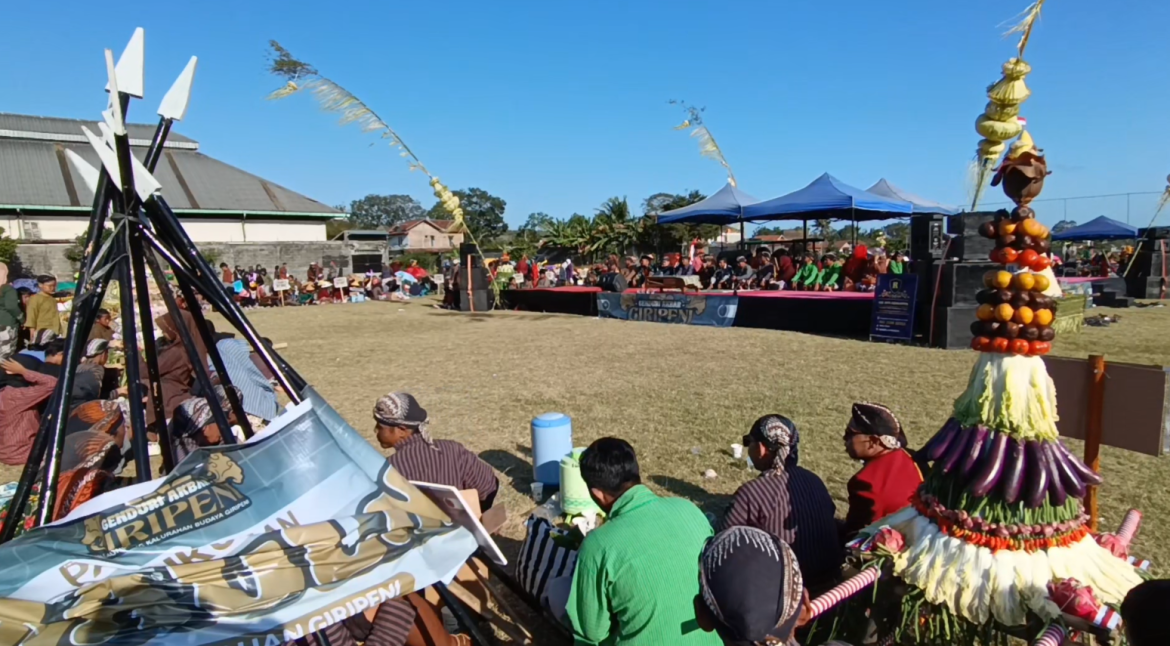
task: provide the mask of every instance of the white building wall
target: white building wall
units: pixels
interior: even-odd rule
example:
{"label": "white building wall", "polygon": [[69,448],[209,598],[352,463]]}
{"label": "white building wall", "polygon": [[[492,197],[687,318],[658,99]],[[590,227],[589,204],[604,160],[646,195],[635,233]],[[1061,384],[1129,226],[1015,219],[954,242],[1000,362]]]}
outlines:
{"label": "white building wall", "polygon": [[205,242],[246,242],[242,223],[238,221],[216,220],[180,220],[189,237],[196,243]]}
{"label": "white building wall", "polygon": [[246,236],[247,242],[318,242],[326,240],[326,223],[317,221],[255,221],[249,218],[244,223],[244,232]]}
{"label": "white building wall", "polygon": [[[247,242],[324,242],[326,238],[326,224],[320,221],[307,221],[247,220],[243,222],[226,220],[181,219],[181,223],[194,242],[238,243]],[[2,216],[0,222],[6,235],[14,239],[28,242],[39,241],[70,242],[84,234],[88,225],[88,218],[55,216],[25,217]]]}

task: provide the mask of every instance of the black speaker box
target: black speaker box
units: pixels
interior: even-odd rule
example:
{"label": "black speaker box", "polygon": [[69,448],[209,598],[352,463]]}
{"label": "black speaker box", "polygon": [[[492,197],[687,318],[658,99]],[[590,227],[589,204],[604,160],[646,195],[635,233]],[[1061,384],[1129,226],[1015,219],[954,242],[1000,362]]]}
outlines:
{"label": "black speaker box", "polygon": [[931,346],[946,349],[961,349],[970,348],[972,337],[970,326],[976,319],[976,307],[972,306],[949,307],[937,306],[934,311],[933,332],[931,336]]}
{"label": "black speaker box", "polygon": [[947,230],[954,237],[951,243],[951,248],[947,255],[952,258],[957,258],[962,261],[971,262],[980,262],[989,260],[989,253],[994,249],[995,241],[984,237],[979,234],[978,230],[981,224],[994,220],[995,212],[971,212],[948,217]]}
{"label": "black speaker box", "polygon": [[598,285],[603,291],[608,292],[623,293],[628,287],[628,282],[622,274],[614,272],[603,274],[599,279]]}
{"label": "black speaker box", "polygon": [[944,216],[938,215],[920,215],[911,218],[910,247],[910,257],[916,261],[925,261],[943,257],[946,243]]}
{"label": "black speaker box", "polygon": [[[937,306],[977,306],[976,293],[983,288],[983,277],[987,271],[1000,268],[996,263],[987,262],[947,262],[943,268],[937,302]],[[933,269],[937,272],[938,262]]]}
{"label": "black speaker box", "polygon": [[494,292],[489,289],[473,289],[469,298],[466,291],[459,292],[457,296],[460,311],[489,312],[494,306]]}

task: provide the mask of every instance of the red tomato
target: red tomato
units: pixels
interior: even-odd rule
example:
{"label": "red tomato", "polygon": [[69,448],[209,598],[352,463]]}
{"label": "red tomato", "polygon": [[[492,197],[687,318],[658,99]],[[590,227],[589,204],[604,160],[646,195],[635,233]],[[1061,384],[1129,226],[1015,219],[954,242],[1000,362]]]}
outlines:
{"label": "red tomato", "polygon": [[999,250],[1000,260],[998,260],[1004,264],[1011,264],[1016,262],[1019,252],[1013,248],[1010,247]]}
{"label": "red tomato", "polygon": [[975,350],[983,352],[986,352],[990,350],[991,343],[991,339],[985,336],[977,336],[972,339],[971,347]]}
{"label": "red tomato", "polygon": [[992,249],[989,253],[989,259],[992,263],[1003,264],[1003,262],[1000,257],[1000,249]]}
{"label": "red tomato", "polygon": [[1002,337],[998,337],[992,340],[992,349],[994,352],[1005,353],[1009,351],[1009,339]]}
{"label": "red tomato", "polygon": [[1035,355],[1046,355],[1051,349],[1051,343],[1044,341],[1032,341],[1030,344],[1030,354]]}
{"label": "red tomato", "polygon": [[1039,255],[1034,249],[1026,249],[1018,254],[1018,258],[1017,259],[1019,264],[1025,267],[1031,267],[1032,264]]}
{"label": "red tomato", "polygon": [[1010,346],[1010,351],[1014,354],[1028,354],[1030,347],[1029,341],[1018,338],[1011,341]]}
{"label": "red tomato", "polygon": [[1050,267],[1050,259],[1046,256],[1038,255],[1029,266],[1034,271],[1040,272]]}

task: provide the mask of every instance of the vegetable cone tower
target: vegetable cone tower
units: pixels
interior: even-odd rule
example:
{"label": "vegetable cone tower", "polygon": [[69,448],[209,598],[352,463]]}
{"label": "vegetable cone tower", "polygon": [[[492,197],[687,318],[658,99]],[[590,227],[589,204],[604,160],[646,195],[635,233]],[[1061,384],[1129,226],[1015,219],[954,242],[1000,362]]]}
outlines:
{"label": "vegetable cone tower", "polygon": [[[1056,426],[1056,393],[1041,356],[1049,351],[1054,334],[1051,325],[1056,304],[1049,294],[1056,281],[1047,274],[1049,233],[1027,205],[1040,191],[1047,172],[1042,154],[1025,132],[997,171],[994,180],[1018,206],[984,226],[983,234],[998,241],[991,259],[1004,266],[985,277],[972,346],[981,352],[965,392],[956,399],[953,416],[922,450],[932,466],[910,506],[864,531],[872,535],[885,526],[903,533],[905,548],[892,555],[894,574],[910,585],[917,604],[902,617],[904,636],[907,630],[921,643],[982,643],[1001,626],[1040,626],[1057,619],[1068,606],[1053,601],[1054,591],[1071,585],[1089,589],[1098,604],[1120,604],[1128,590],[1142,581],[1134,567],[1098,544],[1088,530],[1081,501],[1087,486],[1101,483],[1100,478],[1061,443]],[[923,625],[937,630],[918,630]]]}

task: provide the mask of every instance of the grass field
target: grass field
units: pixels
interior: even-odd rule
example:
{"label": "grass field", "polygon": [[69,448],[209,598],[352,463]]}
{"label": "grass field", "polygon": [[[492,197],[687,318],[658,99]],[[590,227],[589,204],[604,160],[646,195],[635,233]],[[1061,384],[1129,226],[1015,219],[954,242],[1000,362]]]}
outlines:
{"label": "grass field", "polygon": [[[264,335],[289,344],[283,354],[361,434],[372,439],[371,407],[378,396],[393,390],[410,390],[430,412],[435,436],[461,441],[500,471],[502,500],[511,513],[501,544],[514,550],[531,503],[527,495],[531,479],[529,421],[536,414],[557,410],[573,417],[575,445],[583,446],[607,434],[628,439],[638,450],[644,480],[658,492],[686,497],[717,515],[737,487],[755,474],[731,459],[729,448],[761,414],[777,412],[793,418],[802,432],[801,463],[821,475],[838,501],[838,513],[843,514],[846,481],[858,468],[843,453],[841,437],[853,401],[886,403],[899,415],[914,445],[920,445],[942,425],[964,385],[976,354],[879,344],[754,329],[720,329],[524,313],[463,314],[434,310],[427,301],[405,304],[375,303],[255,311],[249,314]],[[1103,455],[1102,526],[1115,529],[1127,507],[1139,507],[1147,515],[1134,552],[1159,564],[1170,563],[1170,461],[1106,448]],[[1054,353],[1071,356],[1102,352],[1108,360],[1170,365],[1170,309],[1106,311],[1122,316],[1119,324],[1058,338]],[[18,469],[0,471],[5,481],[17,478]],[[717,472],[716,479],[703,479],[706,468]]]}
{"label": "grass field", "polygon": [[[821,475],[844,513],[845,484],[857,468],[843,453],[841,435],[853,401],[883,402],[897,412],[915,446],[927,440],[950,415],[952,403],[964,386],[976,354],[870,343],[764,330],[710,328],[509,312],[475,315],[438,311],[418,301],[404,305],[379,303],[258,311],[251,316],[265,335],[290,345],[282,354],[362,433],[372,439],[371,407],[377,397],[392,390],[411,390],[431,413],[435,436],[460,440],[498,469],[503,484],[501,497],[512,514],[505,538],[522,539],[522,522],[531,504],[526,494],[531,480],[529,420],[536,414],[557,410],[573,417],[575,445],[583,446],[607,434],[628,439],[638,451],[644,479],[659,492],[687,497],[717,515],[737,487],[755,474],[731,459],[729,449],[761,414],[779,411],[794,420],[802,431],[801,463]],[[1106,448],[1103,455],[1102,526],[1115,527],[1128,507],[1141,508],[1147,518],[1135,551],[1159,564],[1170,563],[1170,499],[1163,495],[1170,480],[1170,458],[1160,459]],[[1059,337],[1054,353],[1073,357],[1101,351],[1108,360],[1170,365],[1170,309],[1106,311],[1121,316],[1120,322],[1107,328],[1086,327],[1081,334]],[[714,480],[702,478],[706,468],[718,473]]]}

